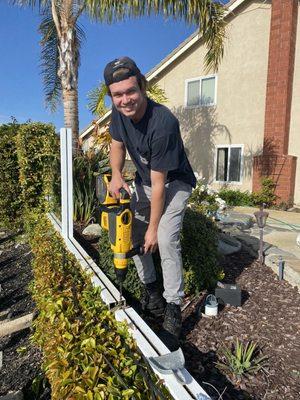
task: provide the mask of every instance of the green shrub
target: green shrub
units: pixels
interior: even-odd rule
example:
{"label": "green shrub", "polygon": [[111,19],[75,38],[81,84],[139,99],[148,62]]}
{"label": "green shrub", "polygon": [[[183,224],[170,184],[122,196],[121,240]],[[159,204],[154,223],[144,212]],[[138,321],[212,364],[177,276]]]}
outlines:
{"label": "green shrub", "polygon": [[252,194],[247,191],[241,192],[243,191],[224,188],[218,192],[219,197],[225,201],[228,206],[252,206],[254,205],[253,198]]}
{"label": "green shrub", "polygon": [[54,129],[54,126],[37,122],[22,125],[19,130],[16,140],[17,146],[18,161],[20,170],[19,178],[22,190],[22,199],[25,208],[30,209],[39,207],[43,209],[46,205],[45,198],[53,195],[53,186],[55,183],[54,171],[56,171],[55,166],[59,157],[59,141]]}
{"label": "green shrub", "polygon": [[256,192],[250,193],[247,191],[241,192],[243,191],[224,188],[219,191],[218,196],[224,200],[228,206],[259,206],[265,203],[266,207],[270,207],[274,206],[277,198],[275,191],[276,185],[273,180],[269,177],[264,177],[261,181],[261,189]]}
{"label": "green shrub", "polygon": [[215,287],[216,283],[221,277],[222,271],[218,264],[218,253],[217,248],[218,244],[217,235],[217,228],[215,224],[212,220],[196,210],[188,208],[184,218],[181,242],[182,246],[182,253],[185,281],[185,291],[187,294],[196,293],[205,288],[209,289]]}
{"label": "green shrub", "polygon": [[[100,297],[100,289],[92,286],[90,279],[81,269],[74,256],[67,252],[60,236],[45,217],[40,214],[28,213],[26,223],[30,239],[30,243],[34,257],[33,265],[34,275],[33,296],[40,313],[34,322],[35,331],[34,336],[35,341],[43,350],[43,367],[51,386],[51,396],[52,400],[115,399],[159,399],[162,391],[165,398],[169,397],[159,380],[149,373],[148,367],[144,364],[135,342],[129,333],[126,323],[117,322]],[[157,394],[152,396],[153,390]]]}
{"label": "green shrub", "polygon": [[18,227],[21,225],[21,219],[23,208],[23,203],[21,193],[21,187],[19,181],[19,168],[17,155],[16,138],[20,125],[14,122],[13,123],[2,125],[0,127],[0,174],[1,178],[0,183],[0,222],[1,226],[13,228],[13,226]]}
{"label": "green shrub", "polygon": [[252,193],[253,201],[254,205],[257,206],[261,205],[264,203],[266,207],[270,207],[274,205],[276,202],[277,196],[275,193],[276,184],[274,182],[271,177],[263,177],[261,181],[261,190]]}

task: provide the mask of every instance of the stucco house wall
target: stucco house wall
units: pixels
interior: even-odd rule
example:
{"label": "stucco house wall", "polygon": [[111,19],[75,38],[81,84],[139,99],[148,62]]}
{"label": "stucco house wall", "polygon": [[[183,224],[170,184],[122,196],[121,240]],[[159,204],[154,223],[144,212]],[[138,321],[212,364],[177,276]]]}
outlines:
{"label": "stucco house wall", "polygon": [[228,22],[226,47],[224,56],[217,74],[217,106],[207,106],[188,108],[184,106],[186,79],[194,78],[207,75],[203,62],[206,51],[205,46],[199,41],[183,55],[170,67],[162,73],[156,81],[165,91],[169,101],[166,105],[172,109],[180,120],[183,138],[193,169],[209,183],[219,188],[220,183],[214,183],[215,169],[216,145],[243,144],[242,183],[233,183],[229,186],[251,191],[252,155],[261,153],[263,141],[265,102],[270,22],[270,3],[263,4],[258,1],[251,1],[236,11],[236,16],[231,17]]}
{"label": "stucco house wall", "polygon": [[295,188],[294,202],[300,206],[300,7],[299,5],[298,14],[297,36],[296,47],[295,62],[293,84],[293,93],[292,98],[291,117],[290,134],[289,149],[289,154],[292,155],[297,156],[296,177]]}
{"label": "stucco house wall", "polygon": [[[262,155],[264,139],[268,69],[271,14],[271,0],[232,0],[229,4],[232,13],[226,17],[226,31],[225,52],[216,76],[216,106],[185,107],[186,87],[186,80],[203,77],[214,73],[205,71],[203,62],[206,52],[203,42],[193,35],[184,42],[151,71],[147,75],[151,83],[157,83],[165,90],[168,101],[167,105],[179,118],[184,141],[193,169],[207,182],[217,189],[225,184],[215,181],[216,155],[218,146],[240,145],[242,149],[242,182],[227,182],[226,186],[242,190],[252,190],[253,186],[253,157]],[[289,144],[288,155],[297,157],[294,203],[300,206],[300,45],[300,11],[299,9],[291,111]],[[82,134],[85,149],[91,145],[89,137],[91,129],[87,128]],[[109,122],[109,113],[99,120],[100,127]]]}

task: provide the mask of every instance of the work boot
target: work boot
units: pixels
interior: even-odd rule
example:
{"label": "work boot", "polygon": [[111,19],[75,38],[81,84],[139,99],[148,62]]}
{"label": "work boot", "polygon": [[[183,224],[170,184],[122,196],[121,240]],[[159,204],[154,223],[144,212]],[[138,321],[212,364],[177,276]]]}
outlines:
{"label": "work boot", "polygon": [[181,310],[180,305],[170,302],[172,303],[167,303],[165,310],[165,314],[164,318],[163,327],[164,330],[170,333],[178,338],[179,337],[181,332],[182,322]]}
{"label": "work boot", "polygon": [[160,316],[164,314],[165,306],[165,301],[161,293],[159,286],[156,281],[151,283],[147,284],[144,285],[144,293],[143,293],[140,301],[141,303],[142,309],[143,311],[147,311],[151,314],[155,316]]}

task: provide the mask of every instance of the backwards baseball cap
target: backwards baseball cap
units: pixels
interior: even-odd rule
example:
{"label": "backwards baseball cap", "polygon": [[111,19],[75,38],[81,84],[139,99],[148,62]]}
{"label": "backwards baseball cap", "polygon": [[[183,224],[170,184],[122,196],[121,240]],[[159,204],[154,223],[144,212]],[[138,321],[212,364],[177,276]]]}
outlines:
{"label": "backwards baseball cap", "polygon": [[[112,61],[107,64],[104,70],[104,78],[106,86],[109,86],[110,84],[118,82],[126,79],[132,76],[137,76],[141,74],[141,73],[139,69],[134,61],[128,57],[122,57]],[[119,69],[122,69],[120,68],[124,68],[128,69],[128,71],[114,77],[114,73]]]}

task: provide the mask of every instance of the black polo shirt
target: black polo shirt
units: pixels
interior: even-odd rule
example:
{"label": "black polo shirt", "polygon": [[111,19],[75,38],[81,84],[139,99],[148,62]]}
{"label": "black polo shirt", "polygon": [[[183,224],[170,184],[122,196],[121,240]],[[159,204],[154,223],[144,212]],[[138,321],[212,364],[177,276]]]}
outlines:
{"label": "black polo shirt", "polygon": [[123,142],[137,170],[135,182],[141,184],[151,186],[150,170],[167,172],[167,182],[178,180],[188,183],[195,187],[196,183],[196,179],[185,152],[180,132],[179,123],[177,119],[168,108],[147,98],[147,106],[146,111],[143,117],[138,123],[134,123],[130,118],[125,116],[119,112],[113,106],[110,127],[110,133],[113,139],[117,141]]}

